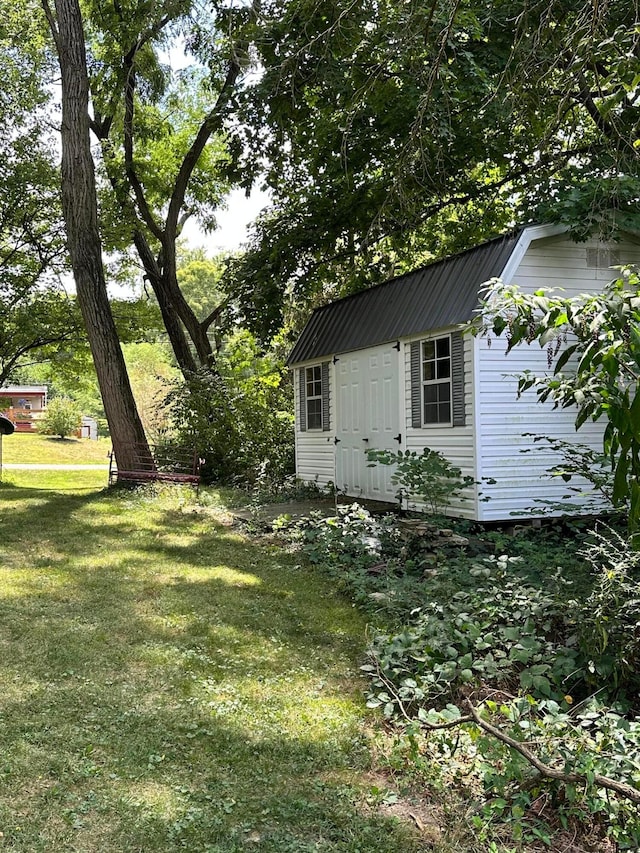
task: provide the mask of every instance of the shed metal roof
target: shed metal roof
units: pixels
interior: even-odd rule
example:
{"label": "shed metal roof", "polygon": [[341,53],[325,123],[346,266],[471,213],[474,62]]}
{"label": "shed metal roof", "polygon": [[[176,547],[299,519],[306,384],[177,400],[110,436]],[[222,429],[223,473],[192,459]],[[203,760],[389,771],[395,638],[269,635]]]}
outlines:
{"label": "shed metal roof", "polygon": [[481,285],[489,279],[501,275],[518,242],[522,229],[444,260],[433,263],[351,296],[341,299],[315,310],[288,358],[288,364],[292,365],[321,357],[365,348],[415,334],[463,323],[471,319],[478,304],[478,295]]}

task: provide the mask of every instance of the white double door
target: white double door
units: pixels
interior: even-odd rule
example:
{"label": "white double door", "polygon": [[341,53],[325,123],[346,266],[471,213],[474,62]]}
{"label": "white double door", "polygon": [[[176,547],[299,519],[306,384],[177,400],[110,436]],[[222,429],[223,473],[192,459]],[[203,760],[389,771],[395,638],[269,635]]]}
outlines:
{"label": "white double door", "polygon": [[389,345],[342,355],[335,364],[336,393],[336,484],[339,490],[348,495],[384,501],[394,501],[398,487],[389,483],[394,467],[377,464],[371,467],[366,455],[366,449],[398,451],[402,446],[400,382],[400,353],[397,345]]}

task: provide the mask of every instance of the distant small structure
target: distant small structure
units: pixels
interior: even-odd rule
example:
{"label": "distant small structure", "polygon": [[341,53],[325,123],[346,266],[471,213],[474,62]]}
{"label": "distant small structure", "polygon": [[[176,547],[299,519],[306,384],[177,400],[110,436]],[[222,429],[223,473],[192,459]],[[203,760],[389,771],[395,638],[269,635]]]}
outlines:
{"label": "distant small structure", "polygon": [[93,440],[98,440],[98,424],[95,418],[87,416],[82,416],[81,426],[78,431],[78,437]]}
{"label": "distant small structure", "polygon": [[37,430],[37,422],[46,408],[48,388],[43,385],[11,385],[0,388],[0,412],[15,425],[16,432],[29,432]]}

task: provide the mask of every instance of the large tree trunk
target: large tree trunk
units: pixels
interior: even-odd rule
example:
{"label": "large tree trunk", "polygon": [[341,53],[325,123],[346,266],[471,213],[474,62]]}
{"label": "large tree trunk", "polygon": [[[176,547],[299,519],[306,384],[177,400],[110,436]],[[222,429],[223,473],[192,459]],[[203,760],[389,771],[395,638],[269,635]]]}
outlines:
{"label": "large tree trunk", "polygon": [[96,370],[117,464],[120,469],[135,470],[138,466],[138,455],[149,456],[147,441],[134,399],[108,298],[102,260],[102,248],[98,225],[98,209],[94,165],[90,147],[89,90],[83,23],[78,0],[55,0],[56,22],[46,0],[42,0],[58,50],[62,81],[62,199],[68,246],[76,285],[78,302],[82,313]]}

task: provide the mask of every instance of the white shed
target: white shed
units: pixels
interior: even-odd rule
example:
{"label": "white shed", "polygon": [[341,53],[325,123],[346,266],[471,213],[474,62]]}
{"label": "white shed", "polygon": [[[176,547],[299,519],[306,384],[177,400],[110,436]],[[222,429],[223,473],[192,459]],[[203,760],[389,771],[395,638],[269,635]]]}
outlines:
{"label": "white shed", "polygon": [[88,416],[82,416],[81,422],[81,426],[79,430],[79,437],[94,440],[98,440],[98,424],[95,418]]}
{"label": "white shed", "polygon": [[604,424],[587,422],[577,435],[574,427],[575,411],[539,403],[533,390],[517,397],[517,375],[523,370],[546,371],[546,353],[536,344],[518,346],[505,358],[506,342],[463,335],[460,327],[474,316],[481,286],[495,276],[528,292],[556,287],[567,296],[598,291],[616,275],[609,267],[621,263],[640,263],[640,241],[631,237],[614,244],[572,242],[562,226],[531,226],[315,310],[288,360],[295,373],[296,465],[298,478],[324,486],[333,483],[344,495],[393,502],[398,487],[390,484],[391,466],[368,466],[366,448],[421,451],[425,446],[440,452],[476,482],[463,500],[450,508],[453,515],[481,521],[498,521],[534,515],[538,500],[561,501],[567,485],[544,475],[557,460],[551,452],[531,451],[533,433],[601,447]]}

